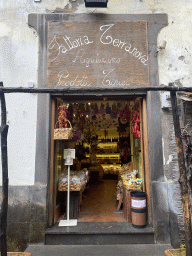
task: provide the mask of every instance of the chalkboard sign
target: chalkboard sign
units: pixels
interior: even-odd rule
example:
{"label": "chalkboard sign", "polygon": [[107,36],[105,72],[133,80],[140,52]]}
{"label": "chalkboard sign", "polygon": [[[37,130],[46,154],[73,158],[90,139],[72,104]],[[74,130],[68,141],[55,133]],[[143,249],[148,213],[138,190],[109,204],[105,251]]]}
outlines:
{"label": "chalkboard sign", "polygon": [[75,21],[55,22],[53,21],[48,23],[47,67],[47,87],[52,88],[92,88],[96,87],[103,88],[123,88],[137,86],[149,86],[149,81],[148,51],[147,32],[147,24],[145,21],[135,22],[113,22],[95,21],[79,22]]}

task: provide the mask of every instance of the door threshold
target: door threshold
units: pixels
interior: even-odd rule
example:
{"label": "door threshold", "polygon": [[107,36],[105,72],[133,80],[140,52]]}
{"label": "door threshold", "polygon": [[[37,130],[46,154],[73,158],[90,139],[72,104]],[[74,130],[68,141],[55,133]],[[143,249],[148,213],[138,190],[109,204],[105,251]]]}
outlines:
{"label": "door threshold", "polygon": [[49,228],[45,231],[45,244],[74,244],[72,245],[79,244],[88,244],[92,245],[97,244],[133,244],[137,243],[144,244],[142,243],[149,244],[154,244],[154,230],[148,226],[141,229],[137,228],[133,228],[132,223],[124,222],[78,222],[77,226],[63,227],[59,227],[57,222],[53,227]]}

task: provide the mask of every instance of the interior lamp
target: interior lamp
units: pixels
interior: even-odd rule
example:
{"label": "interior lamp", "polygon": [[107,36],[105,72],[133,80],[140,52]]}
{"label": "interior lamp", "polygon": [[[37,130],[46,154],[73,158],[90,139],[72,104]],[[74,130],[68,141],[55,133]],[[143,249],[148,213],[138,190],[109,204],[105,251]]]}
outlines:
{"label": "interior lamp", "polygon": [[85,7],[98,8],[106,8],[107,6],[108,0],[84,0],[85,2]]}

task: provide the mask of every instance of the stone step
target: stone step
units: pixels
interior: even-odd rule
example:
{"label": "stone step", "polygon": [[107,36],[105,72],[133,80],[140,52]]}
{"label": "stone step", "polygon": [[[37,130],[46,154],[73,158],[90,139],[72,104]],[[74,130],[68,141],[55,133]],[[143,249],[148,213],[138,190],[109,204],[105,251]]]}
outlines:
{"label": "stone step", "polygon": [[56,224],[52,227],[46,230],[45,235],[45,244],[48,245],[100,245],[121,244],[154,244],[154,232],[152,228],[146,227],[141,229],[132,227],[132,223],[122,222],[79,222],[76,226],[64,227],[60,227]]}

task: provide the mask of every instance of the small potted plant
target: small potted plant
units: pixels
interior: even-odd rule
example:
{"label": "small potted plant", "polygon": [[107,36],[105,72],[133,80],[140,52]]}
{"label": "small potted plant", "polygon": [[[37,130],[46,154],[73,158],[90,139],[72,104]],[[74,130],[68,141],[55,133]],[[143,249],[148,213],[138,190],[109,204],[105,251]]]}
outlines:
{"label": "small potted plant", "polygon": [[183,243],[181,243],[180,246],[180,248],[176,249],[168,249],[165,251],[165,255],[170,256],[186,256],[186,245]]}

